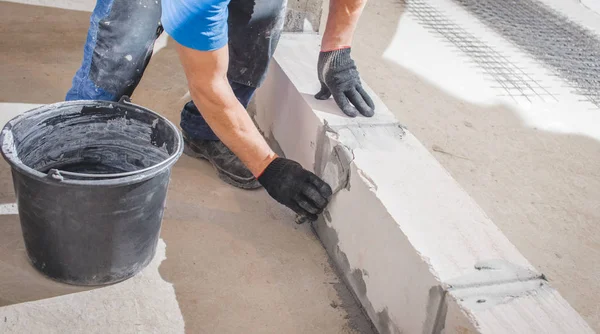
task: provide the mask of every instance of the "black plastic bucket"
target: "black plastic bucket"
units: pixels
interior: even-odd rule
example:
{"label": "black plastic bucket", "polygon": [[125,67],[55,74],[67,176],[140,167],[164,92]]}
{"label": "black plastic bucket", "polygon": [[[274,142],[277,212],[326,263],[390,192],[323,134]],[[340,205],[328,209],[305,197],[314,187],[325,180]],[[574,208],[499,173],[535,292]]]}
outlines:
{"label": "black plastic bucket", "polygon": [[43,106],[29,111],[11,120],[2,130],[0,141],[3,156],[11,166],[21,225],[28,255],[34,267],[50,278],[66,283],[80,285],[98,285],[114,283],[132,277],[153,259],[159,235],[171,169],[182,153],[183,143],[181,135],[176,126],[163,117],[145,108],[132,104],[125,98],[118,103],[105,101],[72,101]]}

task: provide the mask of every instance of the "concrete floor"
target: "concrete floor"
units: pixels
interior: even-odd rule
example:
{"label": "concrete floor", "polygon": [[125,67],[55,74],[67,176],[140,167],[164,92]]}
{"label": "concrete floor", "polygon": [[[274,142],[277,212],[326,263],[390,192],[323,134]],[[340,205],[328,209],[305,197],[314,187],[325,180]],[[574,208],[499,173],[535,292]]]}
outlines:
{"label": "concrete floor", "polygon": [[[543,101],[527,104],[494,97],[495,91],[487,94],[494,83],[484,79],[476,66],[449,42],[407,19],[406,7],[396,0],[368,1],[356,33],[353,53],[362,76],[396,115],[401,123],[408,127],[484,210],[509,239],[547,278],[596,331],[600,331],[600,169],[600,110],[583,106],[565,90],[566,84],[559,82],[552,89],[558,100],[548,103]],[[438,9],[450,8],[445,14],[472,34],[485,37],[490,31],[460,16],[461,11],[444,4],[452,1],[425,1]],[[513,52],[509,58],[532,73],[536,68],[534,62]],[[502,52],[511,53],[495,35],[485,41]],[[579,14],[576,1],[550,1]],[[556,78],[540,76],[544,84],[551,85]]]}
{"label": "concrete floor", "polygon": [[[414,43],[401,40],[399,25],[406,22],[405,7],[397,0],[369,1],[357,31],[353,53],[363,77],[405,125],[421,140],[518,248],[549,280],[594,329],[600,332],[600,224],[600,137],[584,126],[600,123],[596,116],[587,120],[576,118],[577,104],[541,105],[559,110],[553,114],[536,106],[528,109],[507,100],[485,100],[472,91],[474,85],[488,85],[446,44],[430,36]],[[162,237],[166,246],[166,259],[156,264],[158,276],[142,293],[160,288],[168,296],[171,283],[187,332],[231,332],[252,326],[263,333],[262,325],[273,325],[269,331],[312,332],[348,332],[357,327],[366,331],[364,322],[328,264],[323,250],[306,226],[294,226],[290,213],[271,202],[264,192],[244,192],[222,185],[206,164],[184,157],[175,167]],[[89,13],[0,3],[0,46],[4,52],[0,56],[1,81],[0,102],[17,103],[51,103],[62,99],[74,70],[78,67]],[[22,302],[84,295],[92,292],[59,285],[40,278],[25,261],[16,216],[0,216],[0,264],[8,269],[0,271],[0,305],[25,306]],[[175,53],[168,45],[155,56],[133,100],[164,114],[175,122],[187,90]],[[14,202],[8,168],[0,162],[0,204]],[[64,0],[48,4],[64,3],[88,10],[93,1]],[[454,67],[455,72],[443,78],[430,73]],[[402,28],[415,35],[424,33],[422,28],[408,25]],[[577,1],[544,0],[568,7]],[[174,315],[168,322],[177,328],[179,322]],[[572,129],[555,129],[568,122]],[[106,293],[107,298],[122,291]],[[438,6],[445,1],[430,1]],[[569,93],[557,96],[566,100]],[[402,47],[392,48],[399,40]],[[147,276],[153,277],[151,265]]]}
{"label": "concrete floor", "polygon": [[[41,332],[139,332],[176,333],[184,330],[190,333],[371,333],[372,329],[329,263],[325,251],[308,225],[295,225],[291,212],[272,201],[264,191],[242,191],[221,183],[208,163],[183,156],[173,170],[159,248],[153,263],[138,276],[119,284],[89,290],[55,283],[42,277],[27,263],[17,215],[0,214],[0,333]],[[79,64],[90,13],[0,2],[0,74],[0,99],[2,110],[12,110],[12,103],[50,103],[62,100],[72,77]],[[156,54],[132,101],[159,112],[177,123],[179,110],[186,101],[187,87],[175,51],[168,45]],[[8,167],[3,160],[0,164],[0,206],[15,201]]]}

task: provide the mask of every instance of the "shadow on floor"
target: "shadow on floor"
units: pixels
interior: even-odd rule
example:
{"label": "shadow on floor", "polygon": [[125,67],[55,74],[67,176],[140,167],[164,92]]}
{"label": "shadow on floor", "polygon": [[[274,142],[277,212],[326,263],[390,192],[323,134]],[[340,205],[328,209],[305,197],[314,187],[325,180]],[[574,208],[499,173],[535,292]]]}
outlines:
{"label": "shadow on floor", "polygon": [[19,220],[17,215],[0,215],[0,306],[5,306],[25,302],[39,300],[94,289],[89,287],[80,287],[68,285],[56,282],[44,276],[36,270],[28,260],[22,235]]}

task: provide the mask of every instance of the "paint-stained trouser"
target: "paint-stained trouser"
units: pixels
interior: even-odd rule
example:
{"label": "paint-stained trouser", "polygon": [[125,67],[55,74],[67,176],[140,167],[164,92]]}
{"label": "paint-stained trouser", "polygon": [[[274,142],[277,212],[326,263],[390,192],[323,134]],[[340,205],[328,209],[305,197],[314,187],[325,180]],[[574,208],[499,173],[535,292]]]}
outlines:
{"label": "paint-stained trouser", "polygon": [[[160,0],[97,0],[96,6],[91,16],[82,65],[74,76],[71,87],[66,96],[66,100],[108,100],[115,101],[124,95],[131,95],[137,86],[152,55],[155,40],[163,31],[160,22],[161,11]],[[238,99],[246,108],[256,89],[264,79],[268,65],[278,42],[284,23],[286,0],[231,0],[228,6],[229,50],[230,57],[228,75],[231,86]],[[191,100],[184,108],[181,115],[181,127],[192,139],[218,139],[207,124]]]}

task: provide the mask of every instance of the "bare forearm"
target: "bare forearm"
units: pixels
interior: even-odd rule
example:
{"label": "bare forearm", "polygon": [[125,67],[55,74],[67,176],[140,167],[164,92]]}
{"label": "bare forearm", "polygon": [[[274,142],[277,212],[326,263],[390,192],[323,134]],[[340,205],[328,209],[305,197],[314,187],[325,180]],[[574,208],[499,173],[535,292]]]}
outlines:
{"label": "bare forearm", "polygon": [[[179,54],[187,76],[191,95],[206,121],[219,139],[235,153],[255,176],[258,176],[276,156],[257,129],[244,108],[238,101],[233,92],[226,77],[226,70],[209,68],[198,62],[199,58],[195,51],[179,46]],[[226,52],[226,50],[218,50],[214,52]]]}
{"label": "bare forearm", "polygon": [[330,0],[329,7],[329,12],[326,27],[323,36],[321,51],[329,51],[351,46],[353,36],[358,20],[367,1],[368,0]]}

